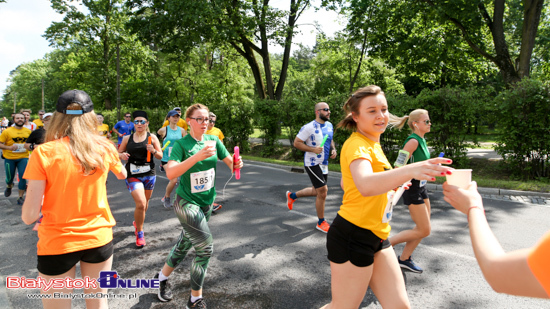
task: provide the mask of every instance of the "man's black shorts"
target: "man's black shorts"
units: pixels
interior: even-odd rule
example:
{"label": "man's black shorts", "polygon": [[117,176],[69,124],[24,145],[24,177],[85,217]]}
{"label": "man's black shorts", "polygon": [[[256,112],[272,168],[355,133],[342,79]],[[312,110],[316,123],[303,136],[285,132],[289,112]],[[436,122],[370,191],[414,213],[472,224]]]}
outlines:
{"label": "man's black shorts", "polygon": [[316,165],[312,166],[305,166],[305,169],[308,175],[309,176],[313,186],[317,189],[327,185],[328,175],[329,174],[323,174],[322,170],[320,166],[321,165]]}

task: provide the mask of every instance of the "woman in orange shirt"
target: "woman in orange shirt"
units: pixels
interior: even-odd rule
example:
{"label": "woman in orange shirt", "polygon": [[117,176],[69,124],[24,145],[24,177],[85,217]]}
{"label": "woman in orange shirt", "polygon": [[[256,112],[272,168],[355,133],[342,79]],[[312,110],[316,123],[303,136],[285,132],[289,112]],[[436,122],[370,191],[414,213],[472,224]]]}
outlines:
{"label": "woman in orange shirt", "polygon": [[[37,255],[39,276],[48,281],[55,278],[75,278],[76,263],[80,262],[82,277],[99,278],[99,271],[107,271],[112,268],[113,240],[112,227],[116,224],[108,205],[105,185],[109,170],[120,179],[126,178],[126,172],[121,163],[116,150],[112,143],[97,133],[96,128],[98,123],[91,99],[84,91],[71,90],[65,92],[59,97],[56,110],[46,134],[45,143],[35,149],[23,177],[29,180],[27,196],[22,209],[22,220],[27,224],[31,224],[38,219],[42,203],[43,220],[38,229]],[[71,299],[47,299],[43,298],[43,308],[71,308]],[[86,299],[86,307],[107,308],[107,299]],[[60,289],[41,290],[41,294],[70,293],[74,290],[66,288]],[[107,293],[106,289],[89,287],[84,289],[84,293]]]}

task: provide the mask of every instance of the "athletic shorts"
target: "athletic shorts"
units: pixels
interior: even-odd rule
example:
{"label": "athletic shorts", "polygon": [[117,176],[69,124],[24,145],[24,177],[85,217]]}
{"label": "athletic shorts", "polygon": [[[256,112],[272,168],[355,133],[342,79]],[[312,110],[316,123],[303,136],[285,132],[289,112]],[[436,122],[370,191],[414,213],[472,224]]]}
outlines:
{"label": "athletic shorts", "polygon": [[304,166],[307,173],[311,180],[312,184],[316,189],[324,186],[327,185],[328,175],[329,174],[323,174],[322,170],[319,164],[314,166]]}
{"label": "athletic shorts", "polygon": [[411,187],[407,190],[404,191],[403,196],[403,200],[405,205],[412,205],[410,204],[418,205],[425,204],[424,199],[428,199],[428,195],[427,190],[425,185],[421,187],[420,186],[420,181],[415,179],[412,179],[411,183],[412,183]]}
{"label": "athletic shorts", "polygon": [[156,175],[151,175],[153,176],[133,177],[128,177],[125,181],[128,189],[130,193],[137,189],[141,189],[142,188],[145,190],[153,190],[156,182]]}
{"label": "athletic shorts", "polygon": [[96,248],[89,249],[58,255],[37,255],[37,268],[40,273],[50,276],[56,276],[67,272],[80,261],[88,263],[100,263],[109,259],[113,254],[113,244],[112,241],[107,244]]}
{"label": "athletic shorts", "polygon": [[358,267],[364,267],[372,265],[374,261],[374,253],[390,247],[391,243],[387,239],[383,240],[367,229],[360,228],[338,215],[331,225],[327,235],[327,241],[328,259],[334,263],[341,264],[349,261],[354,265]]}

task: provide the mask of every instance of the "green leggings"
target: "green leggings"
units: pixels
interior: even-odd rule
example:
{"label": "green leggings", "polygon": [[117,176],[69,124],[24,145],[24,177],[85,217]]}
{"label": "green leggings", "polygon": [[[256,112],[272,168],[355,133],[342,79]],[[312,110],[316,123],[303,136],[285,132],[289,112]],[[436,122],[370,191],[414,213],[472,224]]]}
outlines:
{"label": "green leggings", "polygon": [[175,268],[186,256],[191,247],[195,247],[196,256],[192,264],[190,273],[191,281],[191,289],[198,291],[202,288],[210,258],[213,252],[213,239],[208,224],[212,209],[212,205],[200,206],[191,203],[183,199],[177,194],[174,210],[183,228],[183,230],[177,242],[168,255],[166,262],[169,266]]}

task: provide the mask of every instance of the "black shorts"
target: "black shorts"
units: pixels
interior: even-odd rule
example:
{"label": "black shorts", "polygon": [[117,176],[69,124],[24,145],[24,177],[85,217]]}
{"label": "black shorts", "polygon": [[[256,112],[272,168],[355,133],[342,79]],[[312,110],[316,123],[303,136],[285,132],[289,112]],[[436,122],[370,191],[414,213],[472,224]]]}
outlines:
{"label": "black shorts", "polygon": [[328,175],[329,174],[323,174],[320,165],[316,165],[314,166],[304,166],[307,173],[310,178],[311,182],[315,189],[320,188],[326,185],[327,185]]}
{"label": "black shorts", "polygon": [[113,245],[112,241],[107,244],[96,248],[89,249],[58,255],[38,255],[38,261],[37,268],[40,273],[50,276],[56,276],[67,272],[80,261],[88,263],[100,263],[109,259],[113,254]]}
{"label": "black shorts", "polygon": [[405,205],[412,205],[410,204],[418,205],[425,204],[424,199],[428,199],[428,195],[427,190],[425,185],[421,187],[418,185],[420,185],[420,181],[415,179],[412,179],[411,183],[412,183],[411,187],[407,190],[404,191],[403,196],[403,200]]}
{"label": "black shorts", "polygon": [[338,215],[337,215],[330,227],[327,236],[327,241],[328,259],[334,263],[341,264],[349,261],[354,265],[358,267],[364,267],[372,265],[374,261],[374,253],[390,247],[391,243],[386,239],[384,240],[378,237],[370,230],[361,228],[355,225]]}

